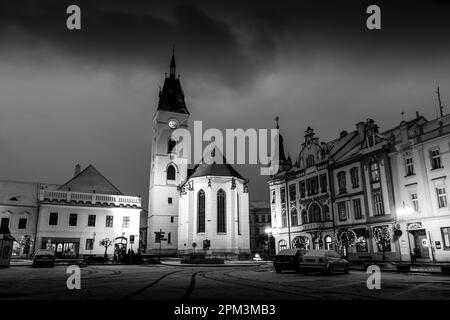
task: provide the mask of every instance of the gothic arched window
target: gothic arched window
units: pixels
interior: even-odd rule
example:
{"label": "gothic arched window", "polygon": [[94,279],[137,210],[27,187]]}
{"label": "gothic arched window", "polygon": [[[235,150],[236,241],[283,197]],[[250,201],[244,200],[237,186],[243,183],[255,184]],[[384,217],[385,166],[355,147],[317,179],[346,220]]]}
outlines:
{"label": "gothic arched window", "polygon": [[291,211],[291,225],[293,226],[297,226],[298,224],[298,216],[297,211],[294,207]]}
{"label": "gothic arched window", "polygon": [[221,189],[217,192],[217,232],[220,233],[225,233],[226,231],[226,205],[225,200],[226,202],[226,196],[225,192]]}
{"label": "gothic arched window", "polygon": [[303,224],[307,224],[308,222],[308,215],[306,210],[304,210],[306,209],[302,210],[302,222]]}
{"label": "gothic arched window", "polygon": [[205,231],[205,192],[201,189],[198,193],[198,201],[197,205],[198,209],[197,218],[197,232],[200,233],[204,233]]}
{"label": "gothic arched window", "polygon": [[172,137],[170,137],[168,143],[168,153],[170,153],[174,152],[175,147],[177,143]]}
{"label": "gothic arched window", "polygon": [[328,205],[324,205],[323,208],[323,221],[331,221],[331,217],[329,207]]}
{"label": "gothic arched window", "polygon": [[310,223],[315,222],[320,222],[321,220],[321,214],[319,205],[317,203],[313,203],[309,208],[309,221]]}
{"label": "gothic arched window", "polygon": [[237,195],[237,227],[238,235],[241,235],[240,220],[240,200],[238,192],[236,195]]}
{"label": "gothic arched window", "polygon": [[169,165],[167,168],[167,180],[176,180],[176,170],[174,166],[173,165]]}

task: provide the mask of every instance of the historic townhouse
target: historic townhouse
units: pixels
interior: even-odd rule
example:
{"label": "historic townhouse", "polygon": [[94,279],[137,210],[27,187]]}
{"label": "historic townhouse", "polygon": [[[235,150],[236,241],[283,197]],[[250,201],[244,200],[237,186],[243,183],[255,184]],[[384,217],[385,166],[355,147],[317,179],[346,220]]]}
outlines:
{"label": "historic townhouse", "polygon": [[390,131],[393,143],[393,149],[390,155],[392,165],[395,169],[393,175],[394,187],[396,195],[397,221],[396,227],[400,242],[401,258],[405,262],[411,260],[427,262],[435,262],[450,261],[450,211],[448,199],[450,164],[450,114],[432,121],[428,121],[417,114],[416,119],[409,121],[402,121],[399,126]]}
{"label": "historic townhouse", "polygon": [[272,233],[275,238],[277,252],[283,249],[297,247],[304,249],[323,248],[332,248],[332,236],[334,232],[330,202],[331,196],[330,191],[328,162],[329,156],[328,150],[329,146],[323,143],[319,143],[319,139],[315,135],[313,129],[309,128],[305,132],[304,141],[301,146],[301,150],[295,164],[293,166],[290,159],[286,160],[283,145],[283,137],[279,135],[280,156],[279,154],[280,167],[279,172],[269,179],[269,183],[271,198],[272,226]]}
{"label": "historic townhouse", "polygon": [[370,118],[366,121],[358,123],[355,130],[350,133],[343,131],[338,138],[329,142],[319,142],[310,126],[306,131],[299,155],[294,165],[285,159],[282,136],[280,134],[280,171],[271,177],[268,182],[270,187],[273,234],[276,240],[277,251],[287,248],[318,249],[335,249],[346,255],[352,260],[362,259],[367,260],[395,260],[398,250],[394,244],[393,232],[387,231],[392,229],[395,218],[394,195],[392,187],[390,162],[388,156],[389,142],[387,137],[378,133],[378,126]]}
{"label": "historic townhouse", "polygon": [[388,157],[389,143],[387,136],[379,134],[378,127],[371,118],[364,122],[359,122],[356,126],[356,130],[350,133],[342,132],[341,139],[348,137],[341,150],[335,150],[331,162],[333,186],[332,191],[332,198],[335,216],[336,238],[342,238],[339,249],[351,260],[398,260],[398,247],[395,243],[392,230],[395,216],[394,196],[391,177],[391,165]]}

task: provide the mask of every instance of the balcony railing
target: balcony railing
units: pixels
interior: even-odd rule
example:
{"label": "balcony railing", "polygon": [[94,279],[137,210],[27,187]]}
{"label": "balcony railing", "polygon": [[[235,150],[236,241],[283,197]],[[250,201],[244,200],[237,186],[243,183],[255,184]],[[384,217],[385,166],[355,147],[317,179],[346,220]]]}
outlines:
{"label": "balcony railing", "polygon": [[43,201],[47,200],[52,201],[56,200],[60,202],[69,202],[73,201],[81,203],[99,204],[103,204],[119,206],[134,206],[141,207],[141,197],[118,195],[101,194],[91,193],[87,193],[66,191],[52,190],[48,190],[40,189],[39,200]]}

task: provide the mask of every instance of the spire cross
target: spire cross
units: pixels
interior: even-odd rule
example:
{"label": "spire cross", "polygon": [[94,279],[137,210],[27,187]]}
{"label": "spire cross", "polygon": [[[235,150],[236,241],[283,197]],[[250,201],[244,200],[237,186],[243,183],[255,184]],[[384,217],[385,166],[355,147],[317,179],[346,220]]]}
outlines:
{"label": "spire cross", "polygon": [[176,70],[175,55],[175,45],[173,45],[172,52],[172,57],[170,67],[170,75],[171,77],[175,77]]}
{"label": "spire cross", "polygon": [[443,111],[443,106],[441,101],[440,90],[439,85],[438,85],[436,93],[438,98],[440,113],[440,117],[443,117],[444,116]]}

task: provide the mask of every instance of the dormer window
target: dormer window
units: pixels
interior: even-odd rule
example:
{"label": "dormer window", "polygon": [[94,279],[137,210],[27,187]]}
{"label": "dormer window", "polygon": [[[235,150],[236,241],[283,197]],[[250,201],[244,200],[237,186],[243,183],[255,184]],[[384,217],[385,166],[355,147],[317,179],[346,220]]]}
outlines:
{"label": "dormer window", "polygon": [[310,167],[314,165],[315,163],[314,155],[308,155],[306,161],[307,168],[308,167]]}
{"label": "dormer window", "polygon": [[370,164],[370,174],[371,182],[376,182],[380,181],[380,175],[379,166],[378,162],[375,161]]}

